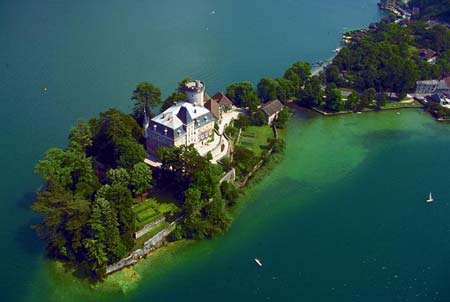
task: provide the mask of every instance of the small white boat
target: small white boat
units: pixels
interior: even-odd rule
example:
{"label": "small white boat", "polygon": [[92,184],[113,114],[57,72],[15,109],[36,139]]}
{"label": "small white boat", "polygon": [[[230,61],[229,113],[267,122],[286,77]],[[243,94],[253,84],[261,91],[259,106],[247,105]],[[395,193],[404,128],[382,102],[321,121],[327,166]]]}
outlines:
{"label": "small white boat", "polygon": [[43,90],[45,92],[47,92],[48,88],[46,87],[44,87]]}
{"label": "small white boat", "polygon": [[432,194],[430,191],[429,198],[425,201],[428,203],[430,203],[434,201],[433,196],[432,198]]}
{"label": "small white boat", "polygon": [[213,10],[213,11],[210,12],[210,14],[215,14],[217,12]]}
{"label": "small white boat", "polygon": [[260,260],[256,258],[254,260],[261,268],[263,266],[262,262]]}

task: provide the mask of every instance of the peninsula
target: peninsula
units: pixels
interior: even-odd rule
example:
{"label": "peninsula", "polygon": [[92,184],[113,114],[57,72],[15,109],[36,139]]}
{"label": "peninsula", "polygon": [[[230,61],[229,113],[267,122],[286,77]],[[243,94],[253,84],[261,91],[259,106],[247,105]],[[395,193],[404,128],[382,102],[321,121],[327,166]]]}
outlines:
{"label": "peninsula", "polygon": [[163,103],[160,89],[147,81],[138,84],[132,94],[133,110],[130,114],[111,109],[88,121],[81,120],[70,132],[67,149],[51,148],[36,166],[35,172],[42,177],[44,184],[32,208],[42,215],[42,221],[34,227],[45,241],[48,255],[67,264],[92,280],[101,280],[108,274],[130,265],[170,240],[211,238],[225,231],[231,222],[230,213],[251,176],[275,154],[283,152],[284,142],[278,130],[284,128],[289,118],[292,104],[311,108],[325,114],[347,113],[406,107],[423,107],[442,120],[449,119],[450,79],[450,30],[442,19],[430,20],[430,15],[411,14],[410,16],[391,16],[366,30],[349,33],[344,46],[323,72],[312,75],[310,63],[297,61],[279,78],[263,77],[255,87],[249,82],[234,83],[209,97],[206,83],[188,78],[181,81]]}

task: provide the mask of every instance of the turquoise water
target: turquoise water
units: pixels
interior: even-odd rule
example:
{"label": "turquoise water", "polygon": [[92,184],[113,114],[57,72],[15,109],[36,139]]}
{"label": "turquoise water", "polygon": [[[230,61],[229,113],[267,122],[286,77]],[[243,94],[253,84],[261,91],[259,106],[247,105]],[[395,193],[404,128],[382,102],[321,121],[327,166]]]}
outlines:
{"label": "turquoise water", "polygon": [[[259,1],[149,1],[141,0],[127,1],[0,1],[0,121],[1,125],[0,237],[2,241],[0,287],[2,301],[172,301],[180,299],[208,301],[450,301],[447,285],[449,278],[450,232],[448,179],[450,172],[448,125],[438,124],[425,113],[416,110],[323,118],[304,112],[298,113],[289,126],[286,155],[283,160],[263,182],[250,191],[230,232],[216,240],[197,243],[166,256],[140,270],[141,279],[127,295],[91,289],[75,279],[56,275],[43,255],[43,248],[28,226],[36,219],[28,208],[40,182],[32,172],[35,163],[50,146],[64,146],[69,127],[80,117],[90,117],[110,107],[130,108],[129,95],[134,85],[143,79],[156,83],[166,96],[181,78],[188,76],[205,80],[209,92],[225,88],[229,82],[244,80],[256,81],[264,75],[277,76],[295,60],[316,60],[330,57],[342,30],[361,27],[379,19],[375,0]],[[429,191],[433,191],[437,202],[432,204],[424,203]],[[256,256],[264,262],[260,269],[253,261]]]}

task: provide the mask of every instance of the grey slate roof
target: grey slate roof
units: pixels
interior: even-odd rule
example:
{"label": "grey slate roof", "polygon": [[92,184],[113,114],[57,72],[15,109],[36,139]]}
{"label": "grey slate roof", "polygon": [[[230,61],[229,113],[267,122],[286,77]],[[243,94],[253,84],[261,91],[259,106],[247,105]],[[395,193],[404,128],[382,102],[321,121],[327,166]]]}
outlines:
{"label": "grey slate roof", "polygon": [[187,129],[187,126],[193,122],[195,122],[194,129],[196,129],[211,121],[215,121],[216,119],[209,110],[203,107],[197,106],[187,102],[181,102],[164,111],[164,112],[151,119],[148,130],[173,139],[185,134]]}
{"label": "grey slate roof", "polygon": [[266,115],[271,116],[275,114],[280,112],[284,107],[284,106],[280,101],[276,99],[277,100],[273,100],[264,104],[261,109]]}

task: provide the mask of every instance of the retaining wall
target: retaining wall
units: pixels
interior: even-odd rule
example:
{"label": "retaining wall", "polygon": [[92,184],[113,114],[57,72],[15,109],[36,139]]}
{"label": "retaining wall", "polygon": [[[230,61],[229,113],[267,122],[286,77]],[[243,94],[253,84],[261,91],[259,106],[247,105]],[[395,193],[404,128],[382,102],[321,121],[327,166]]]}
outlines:
{"label": "retaining wall", "polygon": [[134,238],[136,238],[136,239],[141,237],[147,233],[159,224],[163,222],[166,218],[164,216],[146,225],[141,229],[134,233]]}

